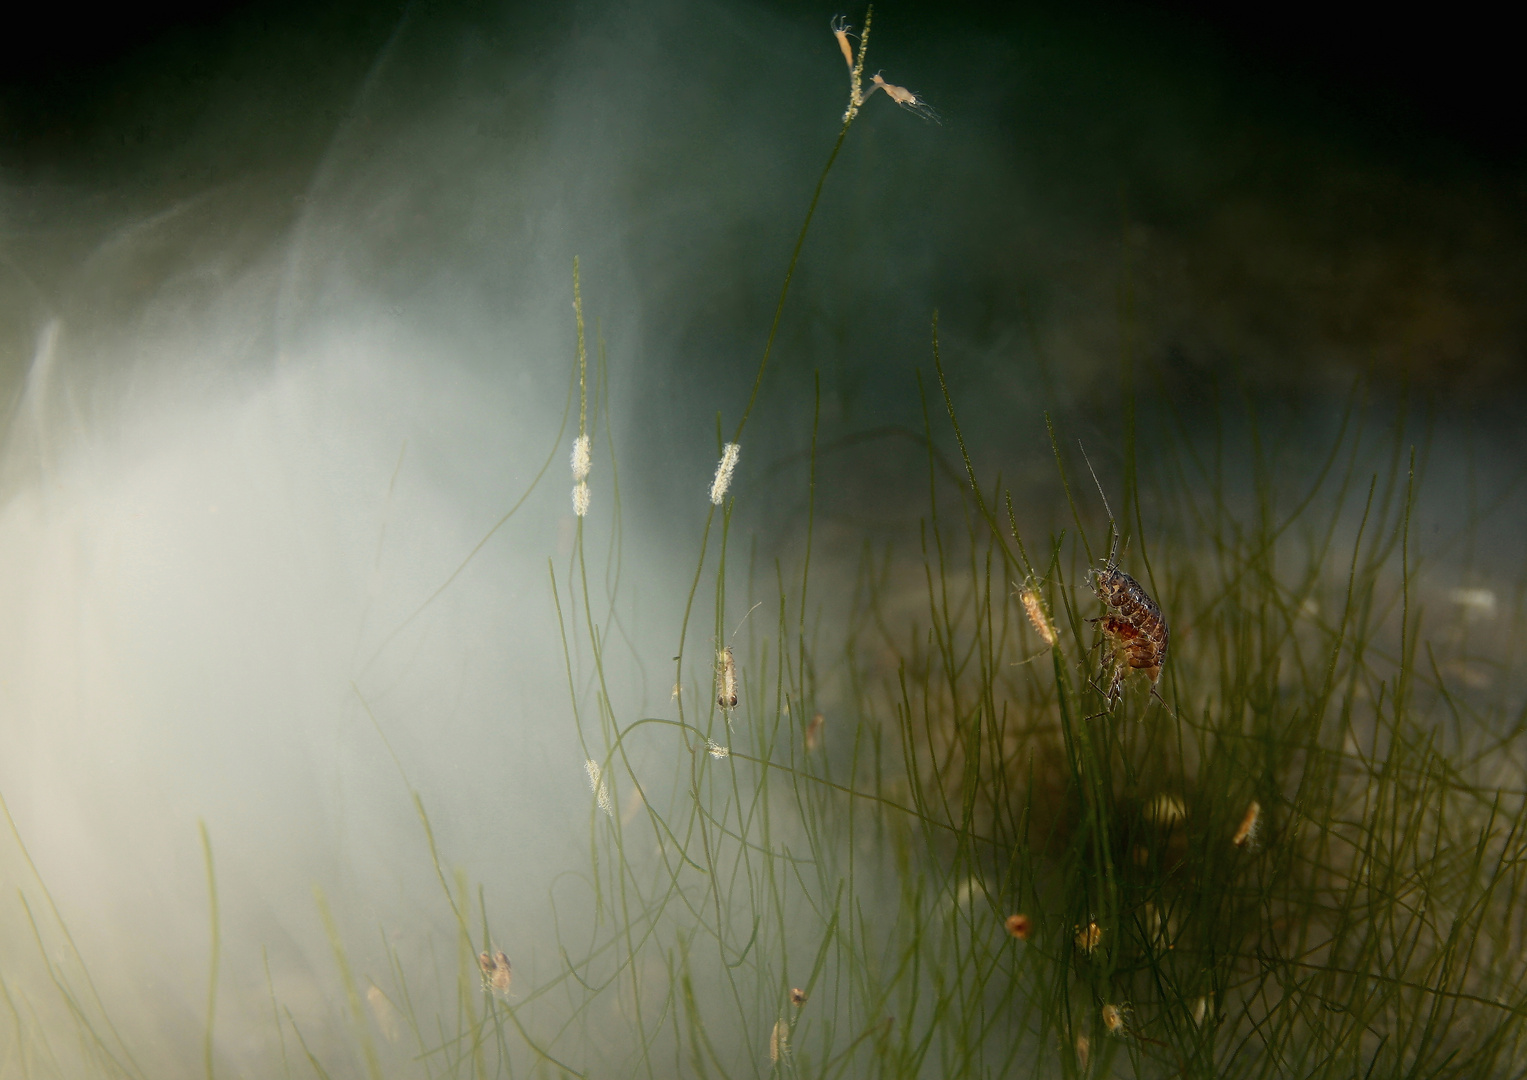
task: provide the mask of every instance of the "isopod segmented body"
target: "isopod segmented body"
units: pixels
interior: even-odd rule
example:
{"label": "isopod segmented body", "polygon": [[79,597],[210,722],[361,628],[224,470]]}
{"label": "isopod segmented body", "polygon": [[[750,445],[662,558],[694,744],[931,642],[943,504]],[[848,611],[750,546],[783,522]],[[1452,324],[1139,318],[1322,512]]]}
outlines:
{"label": "isopod segmented body", "polygon": [[1140,671],[1148,677],[1153,689],[1159,680],[1169,644],[1169,627],[1158,605],[1132,576],[1120,570],[1110,562],[1104,569],[1092,572],[1094,592],[1109,610],[1102,620],[1102,627],[1113,647],[1114,657],[1108,696],[1110,700],[1116,699],[1122,687],[1123,680],[1130,670]]}
{"label": "isopod segmented body", "polygon": [[738,704],[737,681],[735,662],[731,648],[727,646],[719,650],[717,664],[717,704],[724,710],[734,709]]}
{"label": "isopod segmented body", "polygon": [[[728,645],[719,646],[716,653],[715,688],[717,706],[727,713],[736,708],[739,701],[737,668],[732,648]],[[721,466],[725,467],[728,459],[735,463],[736,444],[729,444]],[[732,635],[732,641],[748,617],[762,602],[753,605],[738,624]],[[721,472],[718,468],[718,484],[721,483]]]}
{"label": "isopod segmented body", "polygon": [[1112,649],[1112,668],[1106,694],[1110,705],[1119,698],[1126,675],[1132,670],[1146,674],[1154,691],[1164,665],[1169,639],[1168,624],[1158,605],[1133,577],[1117,568],[1118,531],[1101,485],[1088,459],[1088,466],[1109,516],[1112,545],[1104,568],[1088,572],[1094,592],[1107,608],[1107,613],[1098,620]]}

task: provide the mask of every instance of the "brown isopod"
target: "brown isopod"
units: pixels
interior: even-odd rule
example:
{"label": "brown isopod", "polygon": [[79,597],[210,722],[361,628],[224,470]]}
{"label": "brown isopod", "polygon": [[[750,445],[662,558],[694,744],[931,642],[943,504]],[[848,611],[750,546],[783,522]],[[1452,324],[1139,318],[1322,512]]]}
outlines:
{"label": "brown isopod", "polygon": [[512,980],[512,968],[509,960],[503,951],[497,951],[491,956],[486,952],[479,953],[479,963],[482,973],[484,990],[503,996],[507,996]]}
{"label": "brown isopod", "polygon": [[1088,466],[1109,516],[1112,543],[1107,561],[1102,568],[1088,571],[1094,593],[1107,607],[1107,613],[1098,620],[1111,647],[1112,663],[1105,697],[1110,707],[1120,696],[1125,678],[1131,670],[1145,673],[1154,695],[1166,657],[1169,640],[1169,627],[1159,607],[1137,580],[1117,567],[1118,530],[1101,485],[1088,459]]}

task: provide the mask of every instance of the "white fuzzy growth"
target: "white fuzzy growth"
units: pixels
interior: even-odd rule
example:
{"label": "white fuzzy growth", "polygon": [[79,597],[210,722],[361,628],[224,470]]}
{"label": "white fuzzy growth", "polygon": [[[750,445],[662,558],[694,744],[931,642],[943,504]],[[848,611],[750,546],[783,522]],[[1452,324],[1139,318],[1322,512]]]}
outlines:
{"label": "white fuzzy growth", "polygon": [[782,1057],[787,1057],[789,1053],[788,1042],[789,1029],[784,1019],[779,1019],[771,1031],[769,1054],[771,1063],[778,1063]]}
{"label": "white fuzzy growth", "polygon": [[1468,619],[1493,619],[1497,610],[1497,597],[1493,590],[1486,588],[1455,588],[1450,591],[1449,596],[1450,600],[1461,608]]}
{"label": "white fuzzy growth", "polygon": [[580,435],[575,440],[571,455],[571,468],[574,482],[583,482],[590,473],[591,465],[590,441],[588,435]]}
{"label": "white fuzzy growth", "polygon": [[575,514],[581,518],[587,515],[590,502],[590,492],[586,481],[579,481],[572,490],[572,501]]}
{"label": "white fuzzy growth", "polygon": [[718,464],[710,493],[710,501],[716,505],[720,505],[727,494],[740,454],[740,444],[729,443],[724,446],[723,454]]}
{"label": "white fuzzy growth", "polygon": [[[845,124],[851,122],[855,117],[866,96],[862,89],[863,70],[868,38],[870,31],[871,11],[867,11],[865,22],[855,57],[850,67],[850,93],[848,105],[843,118]],[[840,38],[840,43],[844,48],[847,57],[846,39]]]}
{"label": "white fuzzy growth", "polygon": [[600,765],[592,759],[587,759],[584,766],[591,790],[595,794],[599,809],[613,818],[613,801],[611,797],[607,780],[603,777]]}
{"label": "white fuzzy growth", "polygon": [[713,759],[720,760],[728,757],[730,752],[728,747],[720,745],[711,740],[707,740],[707,751]]}

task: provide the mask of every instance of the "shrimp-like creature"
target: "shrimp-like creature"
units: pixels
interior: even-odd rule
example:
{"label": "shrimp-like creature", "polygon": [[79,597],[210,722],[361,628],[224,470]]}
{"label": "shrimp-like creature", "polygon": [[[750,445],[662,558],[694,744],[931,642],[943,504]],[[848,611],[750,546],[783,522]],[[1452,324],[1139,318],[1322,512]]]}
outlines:
{"label": "shrimp-like creature", "polygon": [[1102,568],[1088,571],[1095,596],[1106,605],[1107,611],[1099,620],[1107,640],[1111,643],[1113,656],[1106,696],[1110,708],[1121,696],[1124,679],[1130,671],[1139,671],[1147,676],[1154,694],[1165,661],[1169,642],[1169,626],[1158,605],[1134,578],[1117,567],[1118,531],[1100,484],[1088,460],[1088,464],[1109,516],[1113,543],[1106,563]]}
{"label": "shrimp-like creature", "polygon": [[845,58],[851,73],[854,67],[854,59],[853,50],[848,40],[852,36],[852,28],[846,21],[846,16],[839,15],[834,17],[830,24],[833,33]]}
{"label": "shrimp-like creature", "polygon": [[896,104],[928,121],[941,124],[941,118],[938,112],[923,99],[913,92],[903,87],[887,83],[878,71],[872,77],[873,87],[865,96],[866,100],[877,88],[883,90]]}
{"label": "shrimp-like creature", "polygon": [[509,959],[503,951],[497,951],[491,956],[486,952],[481,952],[478,959],[482,974],[484,990],[507,998],[512,979],[512,969]]}

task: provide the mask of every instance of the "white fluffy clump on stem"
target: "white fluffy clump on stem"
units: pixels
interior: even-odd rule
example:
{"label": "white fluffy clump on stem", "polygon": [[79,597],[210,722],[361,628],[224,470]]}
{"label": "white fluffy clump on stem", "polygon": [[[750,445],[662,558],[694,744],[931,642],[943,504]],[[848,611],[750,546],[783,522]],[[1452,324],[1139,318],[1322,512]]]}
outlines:
{"label": "white fluffy clump on stem", "polygon": [[573,487],[572,498],[575,514],[581,518],[587,515],[590,502],[590,492],[586,482],[580,481]]}
{"label": "white fluffy clump on stem", "polygon": [[736,443],[729,443],[724,446],[723,454],[718,465],[710,492],[710,501],[717,506],[723,502],[729,488],[736,465],[740,456],[740,445]]}
{"label": "white fluffy clump on stem", "polygon": [[[843,118],[845,124],[851,122],[855,117],[866,96],[862,90],[863,68],[873,9],[872,4],[867,10],[864,26],[854,60],[850,67],[850,93],[849,102]],[[848,52],[846,33],[841,33],[835,25],[834,32],[847,59]]]}
{"label": "white fluffy clump on stem", "polygon": [[603,776],[600,764],[592,759],[587,759],[584,766],[591,790],[595,794],[598,807],[609,816],[613,817],[613,802],[609,789],[608,780]]}
{"label": "white fluffy clump on stem", "polygon": [[590,440],[586,434],[577,436],[574,443],[571,456],[571,467],[573,478],[577,483],[583,481],[589,476],[591,466]]}

